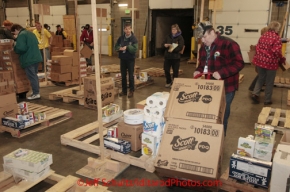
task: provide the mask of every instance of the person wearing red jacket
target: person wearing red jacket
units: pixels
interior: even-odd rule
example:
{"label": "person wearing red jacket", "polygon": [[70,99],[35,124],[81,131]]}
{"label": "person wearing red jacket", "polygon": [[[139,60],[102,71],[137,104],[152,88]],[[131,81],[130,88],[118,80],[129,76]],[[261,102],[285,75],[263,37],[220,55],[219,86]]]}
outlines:
{"label": "person wearing red jacket", "polygon": [[259,95],[261,91],[264,81],[266,85],[265,92],[264,105],[272,105],[272,95],[274,83],[276,72],[280,64],[285,63],[285,57],[283,57],[281,49],[282,45],[280,37],[278,33],[280,29],[281,25],[278,21],[272,21],[268,27],[268,31],[261,36],[256,47],[256,53],[254,57],[253,62],[257,67],[258,71],[258,79],[255,86],[254,90],[252,93],[252,99],[254,104],[259,104]]}
{"label": "person wearing red jacket", "polygon": [[[94,40],[92,27],[88,24],[86,24],[83,31],[82,32],[81,36],[80,37],[80,41],[81,45],[85,44],[86,45],[91,49],[95,48],[94,47]],[[87,63],[88,65],[92,65],[92,63],[91,58],[86,58]]]}
{"label": "person wearing red jacket", "polygon": [[236,90],[238,90],[239,82],[239,72],[244,68],[244,63],[239,45],[233,40],[227,37],[222,36],[214,30],[213,26],[209,23],[200,23],[197,30],[199,39],[200,37],[203,44],[199,50],[199,64],[196,70],[193,75],[195,76],[201,73],[212,73],[212,79],[220,80],[224,80],[226,103],[226,107],[223,121],[224,129],[224,135],[226,135],[228,120],[230,113],[230,107],[233,99],[235,95]]}

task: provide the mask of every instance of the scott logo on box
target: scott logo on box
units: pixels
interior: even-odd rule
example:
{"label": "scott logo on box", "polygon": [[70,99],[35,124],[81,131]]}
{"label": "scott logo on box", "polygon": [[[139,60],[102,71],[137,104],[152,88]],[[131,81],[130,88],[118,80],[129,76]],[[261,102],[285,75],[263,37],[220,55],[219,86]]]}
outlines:
{"label": "scott logo on box", "polygon": [[169,165],[168,164],[168,161],[166,160],[163,161],[159,159],[157,162],[158,167],[165,166]]}
{"label": "scott logo on box", "polygon": [[190,137],[183,139],[179,136],[174,136],[173,139],[170,144],[172,145],[172,149],[175,151],[179,151],[187,149],[190,150],[195,150],[195,147],[198,142],[199,141],[196,141],[195,137]]}
{"label": "scott logo on box", "polygon": [[155,131],[157,130],[157,124],[156,124],[153,122],[147,123],[149,122],[144,121],[143,124],[143,126],[144,132]]}
{"label": "scott logo on box", "polygon": [[[183,91],[181,92],[180,92],[176,98],[177,100],[178,98],[178,103],[182,104],[190,102],[198,102],[202,95],[198,92],[197,91],[189,93],[187,93]],[[205,103],[210,103],[212,101],[212,97],[209,95],[204,95],[201,100]]]}

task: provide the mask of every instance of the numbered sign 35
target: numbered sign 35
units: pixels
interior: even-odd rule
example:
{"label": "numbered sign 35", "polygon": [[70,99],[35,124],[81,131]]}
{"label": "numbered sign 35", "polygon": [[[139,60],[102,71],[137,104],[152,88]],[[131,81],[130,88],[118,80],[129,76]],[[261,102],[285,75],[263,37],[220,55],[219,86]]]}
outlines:
{"label": "numbered sign 35", "polygon": [[220,34],[221,35],[232,35],[233,33],[233,26],[217,26],[217,30]]}

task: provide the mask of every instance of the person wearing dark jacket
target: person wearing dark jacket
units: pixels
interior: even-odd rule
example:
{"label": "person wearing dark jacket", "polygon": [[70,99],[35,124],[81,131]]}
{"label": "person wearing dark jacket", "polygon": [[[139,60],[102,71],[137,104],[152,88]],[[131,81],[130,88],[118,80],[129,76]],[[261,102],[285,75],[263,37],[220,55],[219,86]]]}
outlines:
{"label": "person wearing dark jacket", "polygon": [[[164,69],[166,80],[165,88],[170,88],[172,84],[174,78],[177,78],[178,76],[179,69],[180,65],[180,53],[182,50],[184,46],[184,40],[181,34],[182,33],[178,25],[176,24],[175,24],[171,26],[171,34],[166,37],[162,45],[166,48],[164,56]],[[171,80],[170,70],[172,66],[173,74],[173,80],[172,78]]]}
{"label": "person wearing dark jacket", "polygon": [[59,35],[62,36],[63,39],[67,39],[68,35],[67,34],[60,25],[55,26],[57,27],[57,32],[56,30],[55,35]]}
{"label": "person wearing dark jacket", "polygon": [[135,90],[134,77],[135,56],[136,53],[138,48],[138,43],[137,39],[132,32],[132,29],[130,24],[126,24],[124,28],[124,35],[120,36],[117,41],[115,45],[115,50],[119,52],[120,64],[120,68],[122,79],[122,92],[118,95],[122,96],[126,96],[127,94],[127,72],[128,70],[129,78],[129,87],[130,93],[129,91],[128,98],[129,98],[133,97],[134,91]]}
{"label": "person wearing dark jacket", "polygon": [[[84,31],[83,29],[81,36],[80,37],[80,42],[82,46],[84,44],[87,45],[91,50],[94,49],[94,39],[92,27],[88,24],[87,23],[84,27]],[[92,65],[92,55],[90,58],[86,58],[87,64],[88,65]]]}
{"label": "person wearing dark jacket", "polygon": [[33,91],[32,95],[27,98],[27,99],[31,100],[40,98],[39,87],[39,82],[37,74],[38,72],[38,64],[42,61],[42,57],[38,47],[38,41],[35,35],[18,24],[14,24],[11,28],[11,32],[17,35],[16,43],[14,47],[14,51],[19,55],[20,63],[21,67],[24,68],[24,69],[29,80]]}
{"label": "person wearing dark jacket", "polygon": [[11,28],[13,24],[14,23],[9,22],[11,21],[6,20],[3,22],[3,26],[1,27],[0,28],[0,39],[15,39],[14,35],[11,32]]}

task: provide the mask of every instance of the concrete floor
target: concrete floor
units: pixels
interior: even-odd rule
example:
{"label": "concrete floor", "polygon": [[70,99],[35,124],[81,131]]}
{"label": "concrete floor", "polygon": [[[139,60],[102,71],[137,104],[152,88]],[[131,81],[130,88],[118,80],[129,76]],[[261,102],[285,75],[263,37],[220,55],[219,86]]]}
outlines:
{"label": "concrete floor", "polygon": [[[98,158],[98,155],[94,154],[75,148],[61,145],[60,140],[60,135],[97,120],[97,112],[83,107],[76,102],[68,104],[64,103],[60,100],[56,101],[51,101],[47,98],[49,93],[67,88],[67,87],[56,86],[52,87],[41,88],[41,99],[33,102],[39,104],[71,110],[73,114],[72,118],[66,121],[46,129],[21,138],[14,138],[8,133],[0,133],[0,155],[1,157],[20,147],[53,154],[53,163],[51,167],[55,172],[63,176],[72,175],[79,177],[75,172],[86,165],[88,157]],[[248,87],[255,76],[254,67],[247,63],[241,73],[245,75],[243,82],[240,85],[240,89],[236,93],[231,109],[231,115],[229,121],[227,136],[224,143],[222,170],[223,173],[228,166],[230,155],[236,151],[238,138],[241,136],[246,136],[250,134],[254,134],[254,125],[263,106],[263,102],[257,105],[252,104],[249,95]],[[169,91],[165,86],[165,77],[154,77],[155,83],[150,86],[136,90],[134,98],[130,99],[125,97],[115,98],[115,103],[120,104],[123,110],[134,108],[136,103],[147,98],[150,95],[158,91]],[[177,187],[110,187],[109,190],[120,192],[134,192],[138,190],[138,192],[153,191],[163,192],[176,191],[191,191]],[[145,178],[153,180],[159,179],[157,175],[145,171],[137,167],[131,166],[115,179],[126,179]],[[273,95],[273,103],[271,107],[277,108],[288,109],[287,104],[287,88],[275,88]],[[145,59],[136,59],[136,64],[143,69],[151,67],[157,67],[162,68],[163,64],[163,57],[156,57]],[[182,60],[180,69],[183,69],[183,74],[179,77],[186,78],[191,78],[196,65],[187,64],[186,58]],[[100,60],[102,64],[118,64],[119,60],[115,57],[102,56]],[[43,191],[51,186],[51,184],[43,181],[42,183],[28,191]],[[277,135],[276,143],[279,142],[281,135]],[[289,72],[284,72],[283,76],[289,76]],[[261,101],[263,101],[264,92],[261,95]],[[3,159],[0,157],[0,164],[3,164]],[[0,166],[0,172],[4,169]]]}

